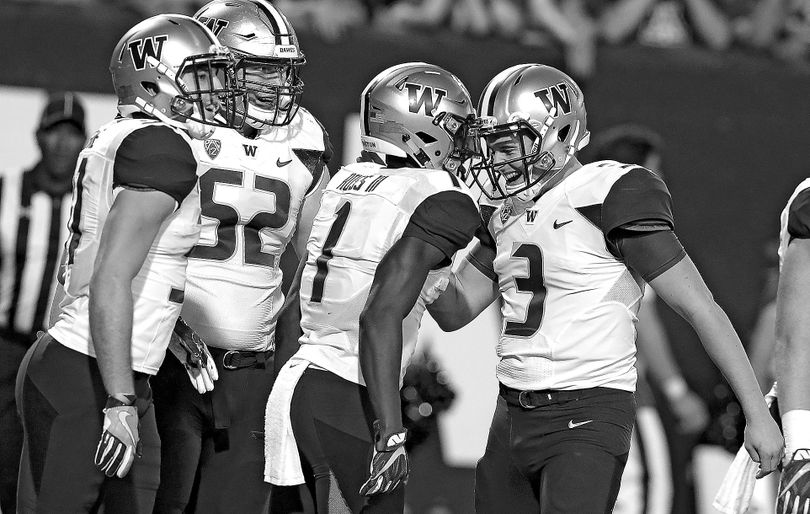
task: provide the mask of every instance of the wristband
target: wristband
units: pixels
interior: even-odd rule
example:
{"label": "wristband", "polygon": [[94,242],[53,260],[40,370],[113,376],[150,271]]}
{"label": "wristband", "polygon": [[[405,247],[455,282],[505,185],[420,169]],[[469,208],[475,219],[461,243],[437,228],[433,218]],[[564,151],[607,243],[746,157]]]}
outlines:
{"label": "wristband", "polygon": [[128,407],[134,405],[137,398],[136,394],[120,394],[120,393],[114,396],[112,395],[108,395],[105,405],[104,409],[124,406]]}

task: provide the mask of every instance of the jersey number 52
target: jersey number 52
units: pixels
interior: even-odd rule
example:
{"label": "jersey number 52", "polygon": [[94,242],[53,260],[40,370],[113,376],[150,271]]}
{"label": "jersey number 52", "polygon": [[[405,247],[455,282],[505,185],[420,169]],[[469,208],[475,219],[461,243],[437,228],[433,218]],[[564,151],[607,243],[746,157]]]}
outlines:
{"label": "jersey number 52", "polygon": [[234,206],[222,203],[217,203],[214,199],[214,191],[217,184],[231,185],[243,187],[244,175],[241,171],[216,168],[212,168],[199,178],[201,210],[203,216],[218,220],[216,232],[216,244],[212,246],[196,245],[189,254],[191,258],[225,261],[233,257],[237,247],[237,232],[241,227],[244,237],[244,247],[243,251],[245,264],[273,267],[275,263],[275,256],[261,251],[262,243],[260,232],[264,229],[278,229],[287,225],[291,196],[289,185],[278,179],[256,175],[252,186],[254,190],[274,194],[276,207],[272,210],[257,211],[247,223],[241,223],[241,215]]}

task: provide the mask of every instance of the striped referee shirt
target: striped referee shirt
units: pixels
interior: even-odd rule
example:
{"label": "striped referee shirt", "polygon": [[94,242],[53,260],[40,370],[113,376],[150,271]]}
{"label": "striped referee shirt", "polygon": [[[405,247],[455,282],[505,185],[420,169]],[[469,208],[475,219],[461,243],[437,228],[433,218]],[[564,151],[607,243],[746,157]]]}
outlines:
{"label": "striped referee shirt", "polygon": [[7,336],[27,339],[32,343],[35,332],[47,328],[47,311],[54,293],[63,244],[68,234],[67,222],[70,208],[70,191],[63,195],[53,195],[36,188],[35,179],[38,165],[24,173],[6,172],[0,176],[0,328]]}

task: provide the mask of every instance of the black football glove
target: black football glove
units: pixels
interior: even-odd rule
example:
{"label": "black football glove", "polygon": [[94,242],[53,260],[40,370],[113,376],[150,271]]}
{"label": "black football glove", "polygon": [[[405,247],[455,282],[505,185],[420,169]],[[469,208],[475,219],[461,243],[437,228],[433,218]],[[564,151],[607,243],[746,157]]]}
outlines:
{"label": "black football glove", "polygon": [[810,514],[810,449],[800,449],[795,451],[790,461],[784,465],[780,479],[776,508],[777,514],[797,513],[802,514]]}
{"label": "black football glove", "polygon": [[205,342],[188,326],[182,318],[178,318],[173,332],[171,336],[168,348],[183,365],[195,389],[201,394],[212,391],[214,387],[214,383],[218,378],[218,370]]}
{"label": "black football glove", "polygon": [[381,424],[378,419],[374,424],[375,434],[375,441],[370,468],[370,475],[360,489],[360,495],[369,496],[392,491],[402,484],[407,482],[410,469],[407,454],[405,450],[405,442],[407,438],[407,430],[403,428],[393,431],[381,432]]}

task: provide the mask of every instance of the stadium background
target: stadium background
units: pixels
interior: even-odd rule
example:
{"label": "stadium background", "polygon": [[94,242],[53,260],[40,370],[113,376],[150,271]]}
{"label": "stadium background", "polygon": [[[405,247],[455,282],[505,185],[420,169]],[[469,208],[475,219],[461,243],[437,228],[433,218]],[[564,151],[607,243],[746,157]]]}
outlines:
{"label": "stadium background", "polygon": [[[625,122],[644,124],[658,131],[665,141],[664,166],[674,201],[678,234],[745,342],[757,315],[767,260],[761,247],[778,234],[778,216],[791,191],[808,173],[808,138],[810,134],[810,72],[806,66],[789,66],[764,56],[736,52],[716,53],[695,48],[665,49],[634,47],[599,47],[595,74],[584,87],[591,131]],[[115,115],[108,66],[110,52],[120,35],[141,18],[131,12],[102,4],[87,9],[25,2],[0,4],[0,169],[17,169],[35,162],[37,152],[33,135],[44,97],[42,90],[78,90],[88,105],[88,126],[91,131]],[[384,67],[405,61],[424,60],[453,70],[467,85],[474,99],[491,76],[514,63],[537,62],[563,66],[561,54],[552,48],[529,48],[510,42],[466,38],[453,34],[390,35],[380,30],[355,30],[333,44],[302,31],[298,34],[308,61],[303,74],[306,86],[303,104],[320,119],[332,136],[337,163],[351,162],[357,154],[356,129],[359,93],[371,77]],[[410,485],[410,504],[416,512],[472,512],[472,468],[483,447],[496,393],[494,343],[498,327],[497,315],[492,309],[460,333],[445,335],[428,319],[423,338],[457,394],[451,409],[440,416],[438,436],[431,437],[414,455],[416,469]],[[728,404],[722,377],[706,356],[690,328],[668,309],[663,310],[676,355],[691,386],[708,402],[718,420]],[[675,476],[683,476],[687,452],[696,441],[673,435]],[[676,513],[695,511],[687,483],[677,484]],[[721,439],[704,436],[704,442],[732,445],[736,435],[726,430]]]}

